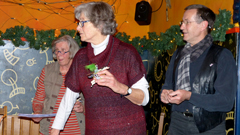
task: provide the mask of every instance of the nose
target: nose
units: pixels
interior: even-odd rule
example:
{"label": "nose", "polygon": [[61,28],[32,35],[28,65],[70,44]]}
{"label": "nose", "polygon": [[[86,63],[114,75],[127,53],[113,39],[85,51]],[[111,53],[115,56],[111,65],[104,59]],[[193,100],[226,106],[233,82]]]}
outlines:
{"label": "nose", "polygon": [[64,54],[59,52],[55,55],[58,56],[62,56]]}
{"label": "nose", "polygon": [[62,56],[61,53],[57,53],[56,55],[57,57]]}
{"label": "nose", "polygon": [[78,31],[80,31],[81,28],[83,28],[78,25],[76,29]]}
{"label": "nose", "polygon": [[183,30],[185,26],[185,24],[183,23],[181,24],[180,25],[180,29]]}

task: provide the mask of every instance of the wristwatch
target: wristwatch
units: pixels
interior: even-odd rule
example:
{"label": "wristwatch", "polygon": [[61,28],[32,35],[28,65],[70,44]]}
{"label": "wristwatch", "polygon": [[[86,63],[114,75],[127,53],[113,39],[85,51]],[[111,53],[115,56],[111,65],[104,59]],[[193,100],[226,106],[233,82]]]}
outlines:
{"label": "wristwatch", "polygon": [[128,88],[127,93],[126,95],[121,95],[123,96],[127,96],[131,94],[132,93],[132,89],[130,88]]}

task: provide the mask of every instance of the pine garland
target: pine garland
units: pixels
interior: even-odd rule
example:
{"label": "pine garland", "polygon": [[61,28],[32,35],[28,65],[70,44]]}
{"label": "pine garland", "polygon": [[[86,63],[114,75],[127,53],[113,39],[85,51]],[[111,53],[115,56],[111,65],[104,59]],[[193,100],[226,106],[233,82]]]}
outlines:
{"label": "pine garland", "polygon": [[[124,42],[131,44],[135,47],[140,54],[145,50],[147,50],[154,56],[158,56],[163,52],[172,49],[174,45],[181,46],[185,44],[183,40],[182,34],[180,30],[180,25],[173,25],[163,33],[161,32],[159,36],[154,32],[148,32],[148,40],[145,35],[143,38],[137,37],[130,39],[130,36],[123,32],[123,33],[120,32],[115,35],[116,37]],[[39,50],[40,49],[44,50],[47,46],[51,48],[51,44],[53,40],[64,35],[69,35],[73,37],[81,47],[81,40],[76,30],[70,30],[62,29],[59,36],[55,37],[55,29],[47,30],[35,31],[31,28],[22,26],[14,26],[16,27],[7,29],[5,33],[0,30],[0,46],[6,45],[2,40],[6,39],[11,41],[16,46],[25,45],[25,41],[24,43],[22,39],[23,38],[30,42],[29,47]],[[225,41],[225,37],[227,29],[233,28],[233,24],[231,24],[231,12],[224,9],[224,10],[219,9],[219,14],[216,15],[216,19],[213,30],[211,33],[214,41]]]}
{"label": "pine garland", "polygon": [[231,16],[232,18],[231,12],[226,10],[226,9],[223,10],[219,9],[219,14],[216,14],[216,19],[213,27],[214,27],[212,32],[211,33],[212,36],[214,41],[223,41],[221,42],[225,41],[225,38],[226,32],[229,28],[233,28],[234,26],[234,25],[229,23],[231,23]]}

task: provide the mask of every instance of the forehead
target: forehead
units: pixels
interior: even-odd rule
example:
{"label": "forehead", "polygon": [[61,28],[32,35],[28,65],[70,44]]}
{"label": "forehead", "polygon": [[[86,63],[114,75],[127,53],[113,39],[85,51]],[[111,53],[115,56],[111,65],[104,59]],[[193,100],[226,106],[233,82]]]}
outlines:
{"label": "forehead", "polygon": [[69,47],[68,43],[65,41],[61,41],[63,42],[56,43],[55,48],[58,49],[68,49]]}
{"label": "forehead", "polygon": [[197,14],[197,9],[190,9],[185,11],[183,16],[183,20],[195,20],[196,12]]}
{"label": "forehead", "polygon": [[88,19],[85,15],[83,11],[80,15],[79,20],[84,21],[82,20],[87,20]]}

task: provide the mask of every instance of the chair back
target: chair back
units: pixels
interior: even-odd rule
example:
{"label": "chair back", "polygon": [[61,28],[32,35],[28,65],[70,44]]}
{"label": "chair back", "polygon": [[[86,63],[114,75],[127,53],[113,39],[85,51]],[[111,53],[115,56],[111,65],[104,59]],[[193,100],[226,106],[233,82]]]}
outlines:
{"label": "chair back", "polygon": [[158,135],[162,135],[164,122],[165,113],[163,112],[161,112],[159,120],[159,126],[158,131]]}
{"label": "chair back", "polygon": [[[0,130],[0,135],[40,135],[40,131],[39,133],[40,128],[40,124],[38,123],[36,123],[32,120],[28,118],[23,118],[19,117],[16,115],[7,115],[7,116],[3,118],[3,122],[1,123]],[[0,111],[1,113],[1,109]]]}
{"label": "chair back", "polygon": [[40,125],[39,123],[35,123],[32,119],[26,118],[22,118],[15,115],[10,115],[7,117],[11,117],[11,135],[39,135]]}
{"label": "chair back", "polygon": [[3,106],[3,108],[0,108],[0,126],[1,124],[0,128],[2,132],[0,134],[3,135],[7,135],[7,106]]}

